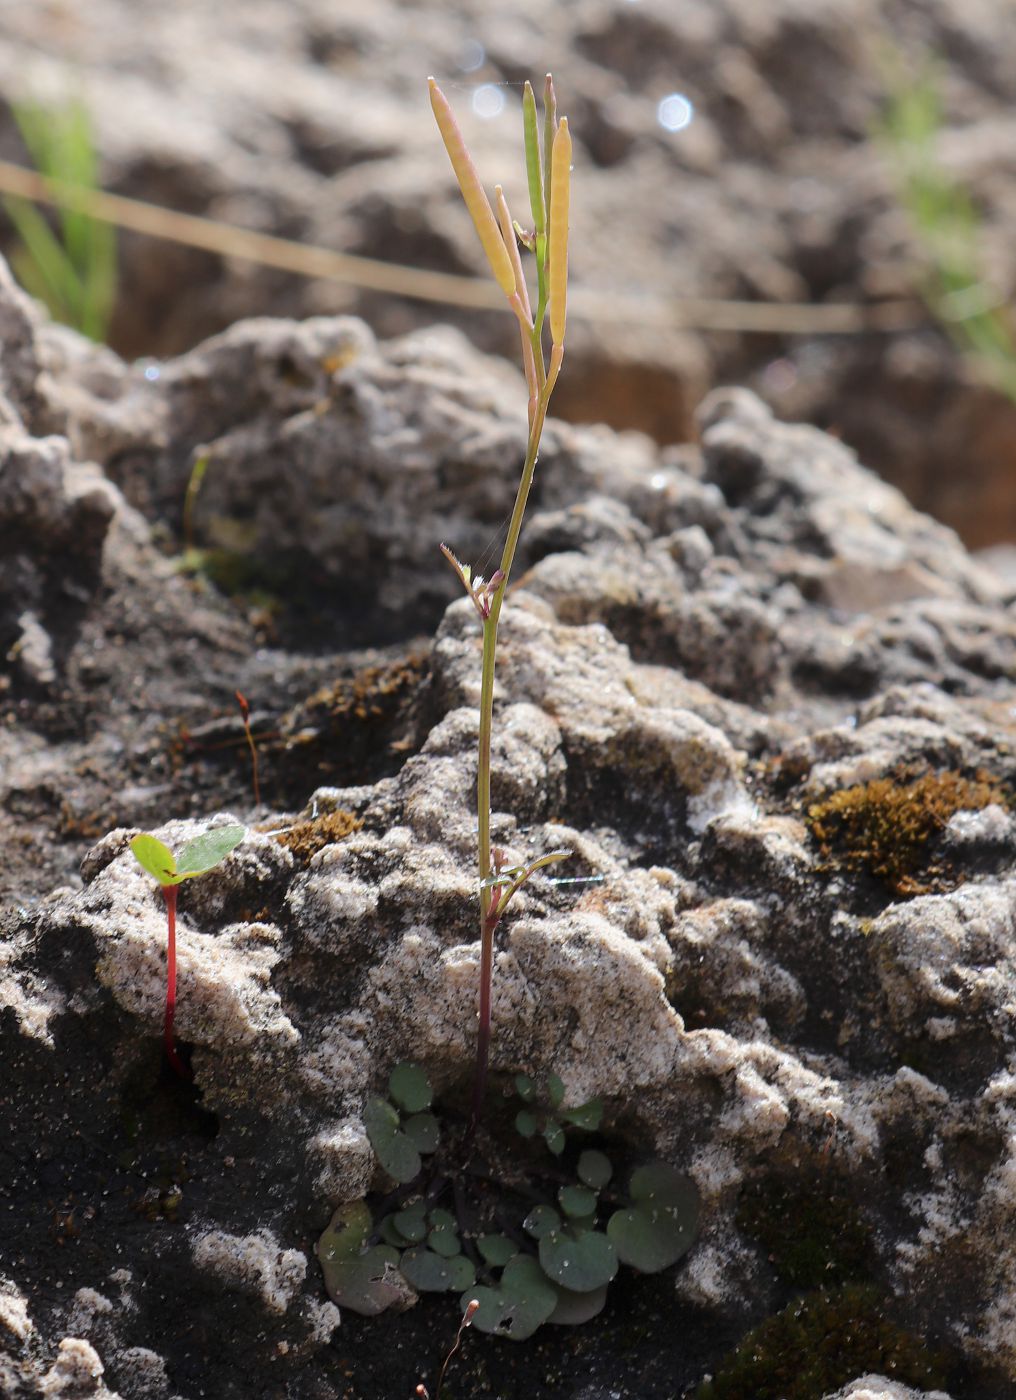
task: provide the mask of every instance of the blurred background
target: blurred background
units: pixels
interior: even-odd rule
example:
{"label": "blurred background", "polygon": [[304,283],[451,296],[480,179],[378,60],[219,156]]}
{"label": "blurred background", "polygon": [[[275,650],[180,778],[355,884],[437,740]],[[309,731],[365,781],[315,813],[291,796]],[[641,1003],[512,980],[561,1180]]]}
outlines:
{"label": "blurred background", "polygon": [[[506,6],[489,0],[223,0],[0,0],[0,244],[21,280],[60,316],[129,359],[170,357],[243,317],[358,313],[385,337],[440,319],[458,324],[480,347],[517,359],[517,331],[487,273],[428,110],[426,75],[435,74],[455,107],[482,175],[503,185],[517,218],[527,206],[521,152],[521,82],[551,69],[575,138],[569,365],[553,400],[558,415],[644,431],[663,444],[693,439],[695,404],[718,382],[749,384],[782,416],[826,427],[976,549],[1016,541],[1016,350],[1009,310],[1016,278],[1016,14],[1008,0],[522,0]],[[16,166],[136,202],[88,205],[120,226],[30,203]],[[329,262],[317,249],[357,255],[364,263]],[[252,243],[240,229],[285,241]]]}

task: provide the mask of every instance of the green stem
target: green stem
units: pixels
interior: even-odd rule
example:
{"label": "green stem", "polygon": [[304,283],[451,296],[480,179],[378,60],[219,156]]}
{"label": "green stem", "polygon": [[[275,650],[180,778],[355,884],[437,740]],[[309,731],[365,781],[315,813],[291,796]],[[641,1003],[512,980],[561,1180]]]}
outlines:
{"label": "green stem", "polygon": [[491,992],[494,938],[497,924],[496,904],[492,905],[492,890],[485,883],[492,873],[490,775],[491,739],[498,622],[513,563],[537,460],[549,396],[542,392],[530,431],[526,456],[501,561],[502,579],[492,599],[489,614],[484,620],[477,777],[478,860],[479,865],[481,954],[479,1024],[470,1139],[479,1120],[486,1085],[491,1031]]}

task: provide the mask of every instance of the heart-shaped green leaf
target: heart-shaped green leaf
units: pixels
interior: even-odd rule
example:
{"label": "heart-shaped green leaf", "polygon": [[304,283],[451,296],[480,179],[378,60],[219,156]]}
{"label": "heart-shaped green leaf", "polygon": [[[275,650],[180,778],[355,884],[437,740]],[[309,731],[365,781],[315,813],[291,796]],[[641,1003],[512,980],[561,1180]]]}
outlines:
{"label": "heart-shaped green leaf", "polygon": [[520,1341],[530,1337],[550,1316],[559,1302],[557,1291],[548,1281],[536,1260],[526,1255],[518,1255],[505,1266],[500,1283],[496,1288],[475,1287],[461,1295],[460,1306],[463,1311],[474,1298],[480,1305],[471,1322],[478,1330]]}
{"label": "heart-shaped green leaf", "polygon": [[694,1242],[700,1216],[700,1197],[693,1181],[666,1163],[653,1163],[635,1170],[631,1177],[630,1192],[634,1203],[633,1208],[616,1211],[607,1224],[607,1234],[615,1246],[622,1262],[644,1273],[656,1273],[677,1262]]}
{"label": "heart-shaped green leaf", "polygon": [[423,1247],[406,1250],[402,1257],[400,1268],[406,1279],[417,1289],[424,1292],[439,1292],[469,1288],[475,1280],[475,1270],[470,1261],[461,1254],[448,1258]]}
{"label": "heart-shaped green leaf", "polygon": [[433,1212],[430,1218],[432,1227],[428,1233],[427,1242],[431,1250],[448,1259],[462,1252],[456,1223],[453,1218],[435,1220],[435,1216],[443,1217],[448,1213],[442,1212]]}
{"label": "heart-shaped green leaf", "polygon": [[423,1070],[418,1066],[409,1062],[401,1062],[392,1070],[389,1080],[389,1094],[394,1103],[406,1113],[416,1114],[430,1107],[433,1097],[431,1086]]}
{"label": "heart-shaped green leaf", "polygon": [[318,1240],[317,1253],[322,1264],[354,1256],[359,1253],[372,1229],[372,1215],[365,1201],[360,1200],[344,1204],[335,1211],[329,1224]]}
{"label": "heart-shaped green leaf", "polygon": [[552,1281],[576,1292],[589,1292],[610,1282],[618,1270],[618,1254],[612,1242],[602,1232],[588,1231],[577,1238],[555,1231],[540,1239],[539,1260],[544,1271]]}

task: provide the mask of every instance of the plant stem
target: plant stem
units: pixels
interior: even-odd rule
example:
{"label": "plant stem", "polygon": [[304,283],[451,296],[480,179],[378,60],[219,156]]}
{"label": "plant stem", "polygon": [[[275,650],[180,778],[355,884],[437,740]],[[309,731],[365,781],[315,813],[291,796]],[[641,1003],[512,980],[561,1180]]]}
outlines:
{"label": "plant stem", "polygon": [[173,1028],[176,994],[176,915],[178,887],[174,885],[160,885],[166,907],[167,915],[168,948],[167,953],[167,990],[163,1037],[165,1050],[169,1062],[178,1075],[185,1079],[189,1079],[193,1077],[180,1058],[175,1047]]}
{"label": "plant stem", "polygon": [[512,567],[537,460],[549,395],[541,393],[530,429],[526,456],[500,565],[503,577],[492,599],[489,614],[484,620],[477,775],[478,859],[479,864],[481,955],[478,1039],[471,1122],[467,1140],[471,1140],[481,1115],[487,1077],[491,1034],[491,996],[494,938],[498,921],[497,906],[500,890],[495,891],[485,884],[492,872],[490,829],[490,756],[498,622]]}

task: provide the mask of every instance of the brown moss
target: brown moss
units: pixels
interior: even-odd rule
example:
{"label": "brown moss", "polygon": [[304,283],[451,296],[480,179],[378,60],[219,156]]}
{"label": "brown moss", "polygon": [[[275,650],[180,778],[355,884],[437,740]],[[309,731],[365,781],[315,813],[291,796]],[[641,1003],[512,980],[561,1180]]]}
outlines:
{"label": "brown moss", "polygon": [[348,811],[342,809],[325,813],[315,819],[301,822],[282,831],[273,834],[276,841],[291,851],[296,859],[305,864],[320,850],[341,840],[353,832],[359,830],[363,824],[361,820]]}
{"label": "brown moss", "polygon": [[993,803],[1008,805],[1006,792],[995,778],[980,772],[971,778],[954,770],[917,776],[899,775],[876,779],[837,792],[808,808],[807,824],[825,859],[853,871],[866,871],[882,880],[898,895],[914,895],[948,888],[956,882],[956,873],[934,858],[933,844],[953,815],[960,811],[981,809]]}

